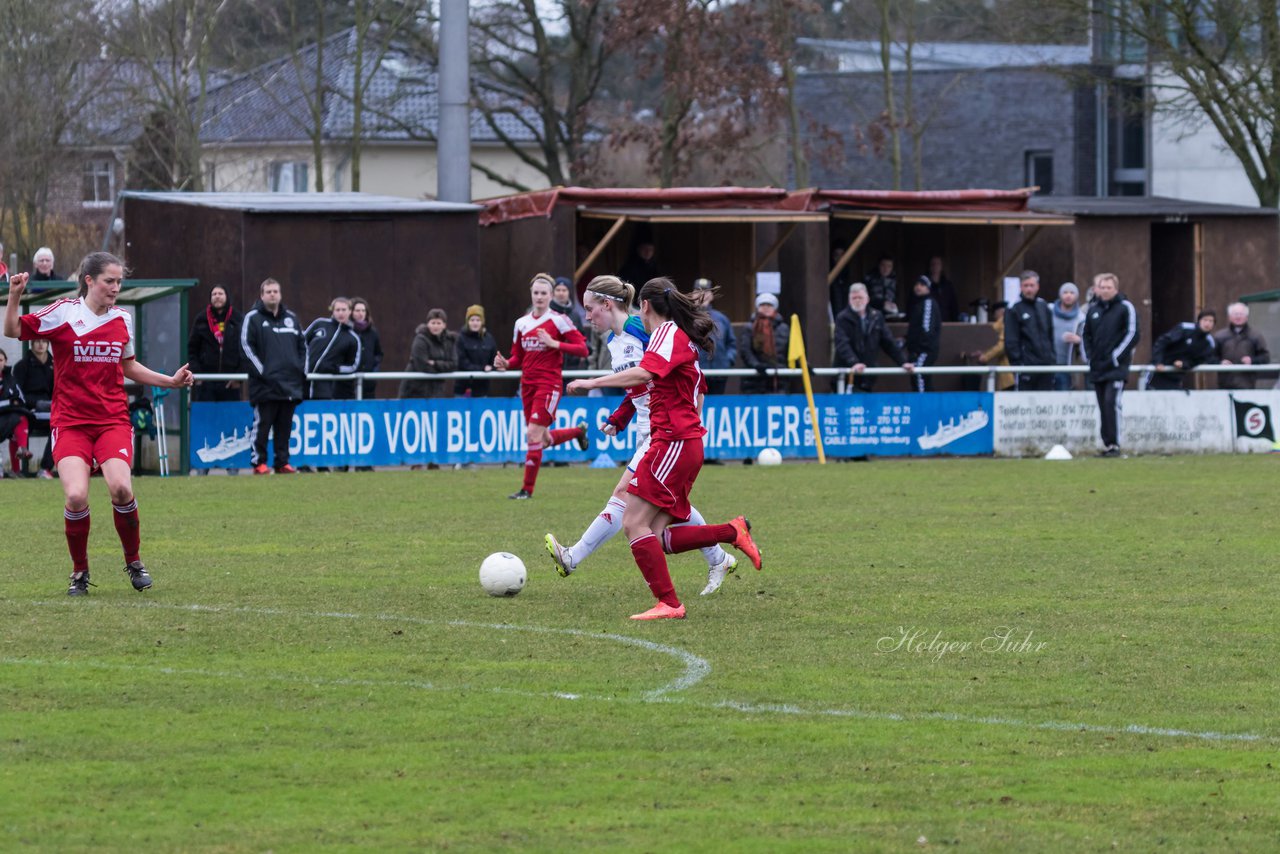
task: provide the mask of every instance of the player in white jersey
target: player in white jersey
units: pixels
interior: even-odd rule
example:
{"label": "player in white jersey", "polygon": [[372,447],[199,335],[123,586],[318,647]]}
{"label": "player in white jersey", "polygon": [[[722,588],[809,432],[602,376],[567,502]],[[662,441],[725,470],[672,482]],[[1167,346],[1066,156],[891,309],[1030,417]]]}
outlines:
{"label": "player in white jersey", "polygon": [[[645,385],[626,389],[624,401],[601,428],[606,435],[615,435],[625,429],[633,416],[637,425],[637,445],[633,457],[606,505],[575,544],[568,547],[562,546],[552,534],[546,534],[544,542],[561,576],[567,577],[592,553],[621,530],[628,486],[650,443],[649,393]],[[638,317],[630,314],[635,292],[634,287],[613,276],[598,276],[588,285],[585,296],[589,322],[598,332],[607,333],[613,373],[617,373],[638,365],[645,352],[649,337]],[[726,575],[734,572],[738,561],[717,545],[701,549],[708,566],[708,582],[700,595],[708,595],[720,587]],[[688,525],[702,525],[706,522],[696,508],[692,508]]]}

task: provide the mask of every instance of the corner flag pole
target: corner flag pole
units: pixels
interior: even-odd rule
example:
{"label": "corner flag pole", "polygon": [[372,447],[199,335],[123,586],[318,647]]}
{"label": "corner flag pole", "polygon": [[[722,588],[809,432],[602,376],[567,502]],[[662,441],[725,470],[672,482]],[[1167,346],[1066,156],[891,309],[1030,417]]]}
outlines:
{"label": "corner flag pole", "polygon": [[790,368],[800,367],[802,374],[802,379],[807,400],[819,464],[825,464],[825,453],[811,383],[800,322],[798,315],[792,314],[790,324],[790,335],[787,358]]}

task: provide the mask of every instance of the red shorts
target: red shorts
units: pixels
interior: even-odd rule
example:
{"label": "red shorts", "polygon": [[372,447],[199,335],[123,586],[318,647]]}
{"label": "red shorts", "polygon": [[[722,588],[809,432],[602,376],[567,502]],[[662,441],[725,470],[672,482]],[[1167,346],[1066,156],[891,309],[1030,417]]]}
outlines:
{"label": "red shorts", "polygon": [[130,425],[113,424],[102,426],[79,426],[51,429],[51,440],[55,467],[63,458],[78,457],[94,468],[100,468],[103,462],[110,459],[120,459],[132,467],[133,463],[133,429]]}
{"label": "red shorts", "polygon": [[677,521],[687,521],[690,515],[689,495],[703,462],[704,449],[701,438],[674,440],[651,437],[650,445],[626,491],[666,511]]}
{"label": "red shorts", "polygon": [[522,386],[522,399],[526,422],[540,425],[549,428],[554,424],[559,399],[561,392],[559,387],[536,386],[532,387]]}

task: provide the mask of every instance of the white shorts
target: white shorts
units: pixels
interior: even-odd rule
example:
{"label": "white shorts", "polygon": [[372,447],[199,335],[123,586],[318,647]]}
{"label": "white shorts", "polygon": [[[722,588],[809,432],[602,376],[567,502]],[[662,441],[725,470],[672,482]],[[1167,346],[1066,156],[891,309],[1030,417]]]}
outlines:
{"label": "white shorts", "polygon": [[650,435],[646,433],[643,439],[638,443],[634,454],[627,466],[628,471],[633,473],[636,472],[641,461],[649,449],[650,443]]}

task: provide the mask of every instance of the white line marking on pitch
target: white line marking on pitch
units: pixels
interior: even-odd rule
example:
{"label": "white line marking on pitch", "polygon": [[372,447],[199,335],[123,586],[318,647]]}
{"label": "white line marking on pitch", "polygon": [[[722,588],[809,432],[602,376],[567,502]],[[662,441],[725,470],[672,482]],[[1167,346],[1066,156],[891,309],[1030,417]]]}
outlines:
{"label": "white line marking on pitch", "polygon": [[[671,693],[686,690],[704,679],[712,671],[709,661],[679,648],[642,639],[607,633],[599,633],[576,629],[482,623],[457,620],[433,620],[409,616],[385,614],[370,615],[341,612],[303,612],[278,609],[231,606],[181,605],[145,602],[131,604],[111,603],[111,607],[147,608],[212,613],[232,613],[271,616],[356,620],[372,620],[432,626],[439,625],[496,630],[568,635],[590,639],[607,640],[671,656],[684,664],[684,671],[678,678],[645,694],[645,699],[652,700],[660,699]],[[573,699],[575,695],[559,694],[558,696]],[[42,602],[37,604],[64,604]]]}
{"label": "white line marking on pitch", "polygon": [[[440,625],[579,636],[590,639],[606,639],[670,655],[685,662],[685,673],[671,683],[646,693],[640,701],[620,697],[558,692],[530,692],[499,688],[480,689],[489,693],[543,699],[547,698],[605,702],[659,702],[684,705],[704,709],[729,709],[748,714],[773,714],[900,722],[937,721],[976,725],[1113,735],[1141,735],[1220,742],[1280,743],[1280,738],[1250,733],[1225,733],[1129,724],[1117,726],[1055,721],[1039,722],[992,716],[971,716],[941,712],[910,713],[876,712],[842,708],[810,709],[791,704],[752,703],[730,700],[704,702],[666,696],[693,686],[711,672],[710,664],[704,659],[674,647],[625,636],[579,630],[456,621],[435,621],[415,617],[384,614],[365,615],[339,612],[302,612],[279,609],[150,603],[111,603],[111,607],[152,608],[212,613],[226,613],[313,618],[362,619],[406,622],[421,625]],[[328,679],[276,673],[257,674],[97,662],[0,657],[0,665],[59,666],[229,679],[275,681],[321,686],[348,687],[390,687],[429,691],[478,690],[467,686],[437,686],[429,682],[361,679]],[[37,605],[63,605],[59,602],[33,602]]]}

